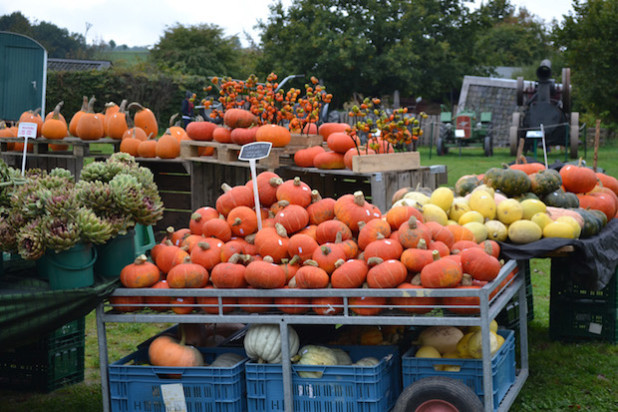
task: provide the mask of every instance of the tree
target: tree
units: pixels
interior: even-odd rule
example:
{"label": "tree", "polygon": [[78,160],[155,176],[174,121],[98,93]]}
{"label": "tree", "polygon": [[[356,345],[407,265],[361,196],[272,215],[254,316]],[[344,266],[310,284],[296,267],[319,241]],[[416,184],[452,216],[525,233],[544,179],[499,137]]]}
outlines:
{"label": "tree", "polygon": [[224,37],[222,29],[215,24],[203,24],[187,27],[180,24],[176,25],[165,30],[164,35],[151,51],[150,56],[157,67],[165,71],[208,77],[213,76],[229,76],[237,78],[248,77],[248,73],[242,73],[239,61],[241,53],[240,41],[236,36]]}
{"label": "tree", "polygon": [[538,64],[542,60],[551,56],[552,52],[549,40],[549,33],[541,22],[531,14],[525,8],[521,8],[516,15],[514,9],[507,1],[497,0],[503,4],[502,8],[492,6],[494,2],[490,2],[487,6],[483,6],[479,9],[480,19],[488,26],[480,32],[475,42],[475,48],[480,55],[480,59],[490,66],[522,66]]}
{"label": "tree", "polygon": [[334,104],[340,104],[356,92],[369,96],[381,96],[399,90],[402,95],[422,95],[427,98],[439,98],[460,86],[464,74],[481,74],[469,40],[478,28],[478,24],[471,24],[470,15],[462,0],[394,0],[387,2],[376,0],[298,0],[285,11],[280,1],[271,6],[268,21],[257,23],[261,33],[262,57],[258,60],[257,67],[260,77],[272,71],[283,77],[290,74],[314,75],[320,79],[334,96]]}
{"label": "tree", "polygon": [[618,105],[618,84],[616,80],[618,61],[618,2],[614,0],[589,0],[585,2],[578,0],[573,0],[574,13],[564,17],[562,24],[556,27],[553,32],[553,36],[557,45],[563,50],[566,62],[571,71],[571,82],[573,86],[573,94],[585,109],[607,121],[618,122],[618,113],[615,109]]}
{"label": "tree", "polygon": [[88,58],[92,56],[93,52],[86,44],[82,35],[74,33],[69,33],[67,29],[62,29],[52,23],[42,22],[31,24],[25,16],[19,12],[15,12],[9,15],[0,16],[0,31],[7,31],[28,36],[39,42],[47,51],[50,57],[55,58]]}

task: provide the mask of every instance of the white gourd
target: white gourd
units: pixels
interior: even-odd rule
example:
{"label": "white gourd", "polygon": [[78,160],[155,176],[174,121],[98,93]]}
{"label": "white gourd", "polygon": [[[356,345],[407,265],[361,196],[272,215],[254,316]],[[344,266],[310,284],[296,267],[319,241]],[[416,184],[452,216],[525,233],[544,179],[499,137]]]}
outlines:
{"label": "white gourd", "polygon": [[[281,363],[282,359],[281,354],[281,342],[280,329],[279,325],[273,324],[252,324],[248,329],[244,339],[244,348],[249,358],[260,363]],[[299,337],[295,330],[288,324],[288,334],[289,352],[291,357],[297,354],[299,347]]]}
{"label": "white gourd", "polygon": [[[326,365],[337,365],[337,357],[332,349],[324,346],[312,345],[307,345],[302,348],[298,352],[301,357],[297,363],[299,365],[325,366]],[[305,378],[321,378],[324,372],[316,371],[298,371],[298,376]]]}
{"label": "white gourd", "polygon": [[337,360],[337,365],[351,365],[352,361],[348,353],[342,349],[338,348],[331,348],[335,355]]}
{"label": "white gourd", "polygon": [[244,359],[246,359],[241,355],[236,353],[228,352],[229,353],[224,353],[216,357],[212,364],[209,366],[214,367],[232,367],[236,365]]}
{"label": "white gourd", "polygon": [[377,358],[373,357],[365,357],[360,359],[355,363],[353,364],[356,366],[373,366],[378,365],[380,361]]}

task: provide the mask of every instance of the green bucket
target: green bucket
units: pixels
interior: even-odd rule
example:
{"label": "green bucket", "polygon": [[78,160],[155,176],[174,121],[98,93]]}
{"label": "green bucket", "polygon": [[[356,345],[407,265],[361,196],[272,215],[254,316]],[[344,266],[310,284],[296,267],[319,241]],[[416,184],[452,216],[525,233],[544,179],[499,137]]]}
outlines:
{"label": "green bucket", "polygon": [[148,251],[154,247],[156,243],[152,226],[145,226],[140,224],[136,224],[135,229],[135,255],[136,257],[143,254],[147,254]]}
{"label": "green bucket", "polygon": [[97,250],[90,244],[86,244],[80,243],[66,251],[46,253],[47,267],[47,272],[49,279],[50,289],[54,290],[71,289],[92,286],[94,283],[94,277],[93,266],[97,258]]}
{"label": "green bucket", "polygon": [[124,235],[119,235],[102,245],[97,245],[98,258],[94,266],[94,272],[98,275],[107,278],[119,277],[121,270],[127,265],[135,262],[135,230],[130,230]]}

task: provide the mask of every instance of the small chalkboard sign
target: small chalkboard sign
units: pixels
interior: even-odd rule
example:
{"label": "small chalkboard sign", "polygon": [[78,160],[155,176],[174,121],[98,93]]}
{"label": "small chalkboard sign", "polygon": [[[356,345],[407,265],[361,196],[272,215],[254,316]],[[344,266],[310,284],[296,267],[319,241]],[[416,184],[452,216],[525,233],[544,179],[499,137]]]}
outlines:
{"label": "small chalkboard sign", "polygon": [[268,157],[272,146],[272,142],[254,142],[242,146],[239,154],[238,159],[243,161],[256,160],[262,159]]}

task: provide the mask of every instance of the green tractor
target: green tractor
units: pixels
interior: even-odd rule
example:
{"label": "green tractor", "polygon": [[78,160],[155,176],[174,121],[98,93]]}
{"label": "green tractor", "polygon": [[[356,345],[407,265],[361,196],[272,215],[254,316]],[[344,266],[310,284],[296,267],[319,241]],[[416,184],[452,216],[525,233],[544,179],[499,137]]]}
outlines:
{"label": "green tractor", "polygon": [[450,111],[446,111],[443,105],[440,120],[439,135],[436,142],[438,156],[444,155],[448,153],[449,147],[458,147],[460,156],[462,147],[477,144],[483,147],[486,156],[493,156],[493,137],[491,133],[491,128],[492,112],[481,112],[480,114],[473,110],[465,109],[457,113],[454,117]]}

